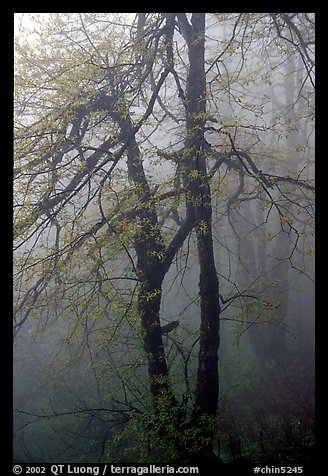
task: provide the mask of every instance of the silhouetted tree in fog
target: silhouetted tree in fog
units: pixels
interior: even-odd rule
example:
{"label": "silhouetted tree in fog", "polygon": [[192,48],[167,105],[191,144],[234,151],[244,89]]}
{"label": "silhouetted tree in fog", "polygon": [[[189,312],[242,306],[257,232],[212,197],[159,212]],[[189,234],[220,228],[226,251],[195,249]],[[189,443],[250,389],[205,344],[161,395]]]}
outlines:
{"label": "silhouetted tree in fog", "polygon": [[[81,358],[89,359],[98,397],[107,405],[84,403],[77,411],[90,416],[116,415],[112,424],[142,425],[153,438],[148,444],[150,454],[162,448],[161,458],[175,461],[213,460],[219,396],[219,368],[220,320],[231,304],[259,303],[263,312],[277,305],[284,314],[283,306],[238,275],[238,261],[250,266],[256,282],[255,246],[249,242],[228,270],[220,268],[218,243],[225,233],[245,231],[236,214],[251,213],[247,206],[263,207],[263,225],[270,225],[273,215],[279,228],[276,240],[286,240],[291,248],[288,264],[292,262],[301,226],[305,236],[312,224],[313,174],[311,163],[279,172],[279,154],[267,145],[269,133],[286,134],[286,119],[272,118],[268,106],[271,80],[281,76],[284,54],[302,58],[303,96],[310,98],[313,80],[312,17],[307,14],[271,14],[139,13],[135,14],[65,13],[35,15],[41,23],[30,38],[16,38],[15,140],[15,265],[15,337],[36,322],[38,334],[56,329],[74,364]],[[199,306],[197,330],[189,333],[187,325],[162,314],[164,286],[176,268],[175,284],[182,293],[184,276],[191,264],[198,270],[197,290],[188,303]],[[287,194],[295,194],[301,217],[296,221],[286,208]],[[252,56],[265,55],[269,62],[261,71]],[[175,365],[169,359],[168,342],[172,346]],[[102,450],[106,456],[106,437],[105,432]],[[296,206],[293,196],[288,207]],[[228,36],[222,37],[223,24]],[[186,335],[183,342],[177,336]]]}

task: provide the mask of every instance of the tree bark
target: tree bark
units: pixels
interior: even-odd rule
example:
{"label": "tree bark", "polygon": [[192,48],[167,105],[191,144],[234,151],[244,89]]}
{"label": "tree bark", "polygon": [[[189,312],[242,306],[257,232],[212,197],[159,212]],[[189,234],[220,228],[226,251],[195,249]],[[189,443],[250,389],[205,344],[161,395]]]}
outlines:
{"label": "tree bark", "polygon": [[188,44],[189,66],[186,94],[186,126],[187,134],[185,142],[185,184],[187,192],[187,215],[194,219],[196,227],[197,243],[200,271],[199,288],[201,315],[197,381],[195,396],[195,407],[193,419],[197,421],[199,416],[204,415],[215,416],[217,411],[219,388],[218,357],[219,339],[219,318],[220,314],[219,291],[219,286],[214,257],[212,231],[212,210],[210,185],[206,167],[206,142],[204,136],[204,130],[206,119],[205,48],[205,13],[193,13],[191,20],[191,34]]}
{"label": "tree bark", "polygon": [[[215,264],[212,233],[212,215],[211,192],[206,167],[206,142],[204,138],[206,93],[205,82],[204,51],[205,13],[193,13],[189,27],[188,40],[189,68],[185,101],[186,113],[186,130],[185,151],[182,158],[186,197],[186,218],[167,248],[163,243],[152,195],[144,172],[142,162],[132,123],[127,111],[124,111],[120,120],[121,138],[124,143],[128,143],[127,153],[129,178],[135,186],[139,205],[139,231],[134,244],[138,259],[137,270],[140,283],[140,289],[138,297],[138,308],[144,333],[144,349],[147,355],[151,394],[155,411],[163,415],[163,409],[179,417],[173,423],[175,430],[171,436],[176,443],[177,459],[184,460],[189,459],[196,460],[205,459],[212,455],[212,442],[215,430],[214,422],[217,410],[219,386],[218,361],[220,304],[219,303],[219,287]],[[185,411],[179,405],[172,391],[163,343],[160,322],[160,305],[163,280],[175,254],[192,228],[196,228],[197,243],[200,271],[199,287],[201,316],[197,379],[195,395],[195,409],[189,423]],[[168,437],[167,432],[163,425],[163,436]],[[178,442],[185,430],[183,442]]]}
{"label": "tree bark", "polygon": [[131,119],[128,111],[124,111],[117,117],[121,131],[121,140],[128,145],[127,154],[128,176],[135,188],[138,199],[138,214],[139,230],[135,237],[134,247],[137,255],[137,273],[141,284],[138,293],[137,306],[141,321],[143,332],[144,349],[147,356],[151,395],[153,399],[153,404],[155,408],[159,405],[159,400],[165,396],[171,403],[175,402],[169,379],[169,373],[163,343],[160,322],[160,310],[162,283],[165,275],[162,269],[162,262],[165,252],[165,248],[159,227],[157,215],[152,195],[143,167],[140,150],[136,140]]}

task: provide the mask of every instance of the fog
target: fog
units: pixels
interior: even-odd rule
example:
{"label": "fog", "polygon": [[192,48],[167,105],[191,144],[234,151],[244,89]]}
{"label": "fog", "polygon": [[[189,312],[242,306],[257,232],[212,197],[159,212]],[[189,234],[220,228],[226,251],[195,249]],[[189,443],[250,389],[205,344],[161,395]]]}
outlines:
{"label": "fog", "polygon": [[[187,90],[191,56],[182,16],[175,14],[173,50],[161,30],[170,19],[163,14],[146,14],[144,30],[149,52],[147,56],[138,43],[142,19],[131,14],[71,14],[35,14],[40,21],[54,21],[53,41],[45,29],[46,46],[35,56],[25,47],[37,33],[17,34],[17,90],[15,102],[18,156],[14,216],[18,232],[14,245],[14,462],[23,463],[165,462],[165,451],[152,446],[148,432],[154,405],[140,309],[142,276],[139,271],[140,257],[137,238],[145,220],[140,210],[140,189],[131,179],[130,149],[115,114],[126,108],[135,128],[133,134],[149,189],[149,202],[155,207],[164,248],[168,251],[189,217],[185,172],[181,164],[189,152],[186,146],[186,102],[181,95]],[[211,229],[220,300],[219,393],[212,453],[223,463],[242,462],[300,465],[312,461],[314,449],[314,322],[314,208],[313,190],[314,168],[313,73],[312,64],[313,14],[289,14],[294,30],[276,14],[245,14],[206,14],[205,52],[206,94],[206,119],[203,131],[211,193]],[[202,297],[200,291],[200,232],[192,228],[178,249],[161,283],[159,316],[164,349],[173,393],[188,415],[193,413],[200,350]],[[106,66],[117,83],[119,109],[112,112],[91,105],[99,92],[110,84]],[[166,77],[149,114],[148,107],[165,70],[166,58],[174,54],[174,73]],[[41,87],[34,86],[36,67],[49,79]],[[82,106],[91,110],[76,124],[76,110]],[[63,53],[59,41],[61,35],[67,39],[67,53]],[[296,29],[305,39],[303,43],[294,38]],[[74,87],[70,105],[68,85],[70,81]],[[93,155],[107,147],[101,160]],[[192,14],[186,14],[185,21],[192,23]],[[284,43],[284,35],[291,34],[291,40]],[[54,49],[53,61],[46,56]]]}

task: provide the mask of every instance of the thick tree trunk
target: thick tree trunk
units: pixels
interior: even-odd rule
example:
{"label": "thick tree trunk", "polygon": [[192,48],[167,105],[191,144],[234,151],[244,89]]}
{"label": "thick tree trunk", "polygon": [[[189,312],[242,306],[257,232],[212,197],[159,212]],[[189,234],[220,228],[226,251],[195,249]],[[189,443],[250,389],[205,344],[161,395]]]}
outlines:
{"label": "thick tree trunk", "polygon": [[198,248],[200,267],[200,278],[199,285],[201,300],[201,317],[199,358],[197,378],[196,401],[196,413],[198,410],[210,415],[215,415],[217,410],[219,389],[218,357],[219,339],[219,320],[220,310],[217,273],[214,263],[213,248],[211,229],[206,236],[198,236]]}
{"label": "thick tree trunk", "polygon": [[164,349],[160,324],[160,312],[161,290],[151,282],[146,281],[142,283],[140,289],[138,297],[138,309],[141,320],[143,335],[144,349],[147,356],[148,366],[148,370],[150,381],[150,389],[155,408],[164,403],[175,403],[170,384],[169,375]]}
{"label": "thick tree trunk", "polygon": [[[197,381],[195,395],[195,407],[192,418],[195,425],[201,426],[201,420],[206,416],[214,420],[217,411],[219,387],[218,360],[220,307],[219,300],[219,287],[213,250],[212,227],[212,215],[211,192],[206,167],[206,142],[204,136],[204,129],[206,117],[206,90],[204,60],[205,30],[205,13],[193,13],[191,21],[191,28],[186,36],[188,38],[189,72],[187,80],[186,101],[186,124],[187,134],[185,144],[185,184],[187,192],[187,215],[195,221],[200,271],[199,289],[201,312]],[[201,428],[203,438],[198,450],[198,455],[202,454],[205,457],[211,454],[215,425],[208,423]]]}
{"label": "thick tree trunk", "polygon": [[140,282],[140,288],[138,292],[138,307],[143,333],[144,350],[147,356],[151,395],[155,409],[162,404],[164,399],[170,404],[176,403],[171,387],[160,325],[160,308],[162,288],[162,284],[165,274],[163,263],[163,258],[165,254],[165,248],[159,227],[157,215],[149,185],[144,172],[140,151],[134,135],[133,126],[129,115],[126,111],[119,120],[123,142],[128,144],[127,153],[127,162],[129,179],[135,187],[138,198],[138,211],[139,230],[135,238],[134,246],[137,254],[137,272]]}

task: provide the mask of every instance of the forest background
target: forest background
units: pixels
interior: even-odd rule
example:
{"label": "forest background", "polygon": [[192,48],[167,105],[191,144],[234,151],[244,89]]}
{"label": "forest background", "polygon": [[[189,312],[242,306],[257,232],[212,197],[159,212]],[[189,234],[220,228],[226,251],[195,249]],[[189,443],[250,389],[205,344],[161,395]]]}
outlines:
{"label": "forest background", "polygon": [[[44,14],[34,18],[33,44],[17,39],[15,110],[15,252],[14,256],[15,354],[15,454],[18,461],[84,461],[193,461],[218,459],[222,461],[293,462],[312,459],[314,414],[313,362],[314,144],[314,19],[312,14],[141,14]],[[40,437],[49,442],[46,446],[38,444]]]}

